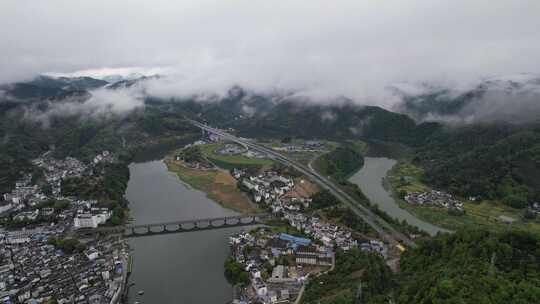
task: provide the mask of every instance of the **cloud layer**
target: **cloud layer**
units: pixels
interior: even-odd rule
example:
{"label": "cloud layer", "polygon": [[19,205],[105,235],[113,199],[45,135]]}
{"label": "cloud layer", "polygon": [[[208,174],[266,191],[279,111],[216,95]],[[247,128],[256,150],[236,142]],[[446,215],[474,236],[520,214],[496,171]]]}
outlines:
{"label": "cloud layer", "polygon": [[414,0],[319,1],[314,0],[272,1],[234,0],[228,1],[191,0],[177,1],[151,0],[80,1],[58,0],[36,1],[2,0],[0,4],[0,83],[30,78],[38,73],[51,72],[69,73],[80,70],[131,67],[173,74],[174,84],[160,86],[159,93],[188,93],[209,90],[223,90],[235,84],[258,90],[277,88],[302,90],[313,96],[348,96],[364,103],[380,103],[391,102],[379,97],[386,85],[398,82],[466,82],[481,76],[540,71],[540,41],[538,37],[540,0],[462,0],[448,1]]}
{"label": "cloud layer", "polygon": [[60,102],[46,101],[47,105],[45,111],[41,106],[31,105],[24,107],[24,118],[39,122],[45,127],[49,126],[51,117],[60,116],[70,116],[74,115],[78,116],[82,119],[86,119],[104,117],[109,117],[112,115],[123,115],[133,110],[144,107],[144,100],[141,90],[135,89],[110,90],[105,88],[99,88],[101,89],[91,90],[88,95],[64,99]]}

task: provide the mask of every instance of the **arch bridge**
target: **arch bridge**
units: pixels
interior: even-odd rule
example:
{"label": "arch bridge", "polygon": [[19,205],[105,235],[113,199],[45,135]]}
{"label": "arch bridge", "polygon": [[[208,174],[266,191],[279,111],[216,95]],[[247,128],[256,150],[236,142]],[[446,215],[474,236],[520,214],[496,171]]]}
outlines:
{"label": "arch bridge", "polygon": [[262,214],[244,215],[222,217],[185,220],[177,221],[161,222],[146,224],[127,225],[116,227],[102,227],[94,229],[81,229],[76,232],[80,235],[113,234],[120,234],[126,237],[135,237],[179,233],[207,230],[220,229],[234,227],[248,226],[261,223],[264,220],[270,218],[270,214],[260,213]]}

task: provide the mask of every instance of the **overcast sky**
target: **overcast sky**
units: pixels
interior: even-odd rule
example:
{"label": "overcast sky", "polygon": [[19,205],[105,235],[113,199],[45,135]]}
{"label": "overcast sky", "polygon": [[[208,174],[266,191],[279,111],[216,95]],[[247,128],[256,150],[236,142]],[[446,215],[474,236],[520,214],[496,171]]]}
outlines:
{"label": "overcast sky", "polygon": [[89,69],[137,67],[176,75],[174,79],[183,82],[180,89],[190,89],[198,86],[210,89],[236,84],[258,88],[310,89],[322,93],[347,95],[357,99],[374,94],[389,83],[402,82],[443,81],[447,82],[468,81],[479,77],[520,73],[537,73],[540,69],[540,0],[413,0],[409,1],[379,0],[325,1],[301,0],[229,0],[225,1],[191,0],[187,1],[125,0],[102,1],[70,0],[0,0],[0,82],[16,81],[46,72],[70,72]]}

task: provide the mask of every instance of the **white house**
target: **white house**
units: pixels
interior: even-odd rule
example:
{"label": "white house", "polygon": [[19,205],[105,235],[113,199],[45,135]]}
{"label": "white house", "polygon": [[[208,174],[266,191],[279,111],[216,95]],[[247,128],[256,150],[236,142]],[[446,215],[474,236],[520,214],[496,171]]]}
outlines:
{"label": "white house", "polygon": [[99,224],[103,224],[111,217],[112,213],[111,211],[101,211],[97,214],[85,213],[79,213],[74,219],[74,229],[85,228],[97,228]]}

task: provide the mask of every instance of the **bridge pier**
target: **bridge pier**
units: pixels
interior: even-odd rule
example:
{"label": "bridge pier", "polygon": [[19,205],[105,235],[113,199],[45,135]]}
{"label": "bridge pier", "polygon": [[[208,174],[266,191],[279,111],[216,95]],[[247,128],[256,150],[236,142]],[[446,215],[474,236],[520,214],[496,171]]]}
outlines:
{"label": "bridge pier", "polygon": [[164,232],[170,233],[174,232],[178,232],[182,230],[182,228],[181,224],[176,224],[172,225],[175,228],[171,229],[169,229],[166,227],[171,226],[171,224],[168,225],[166,224],[163,226]]}

